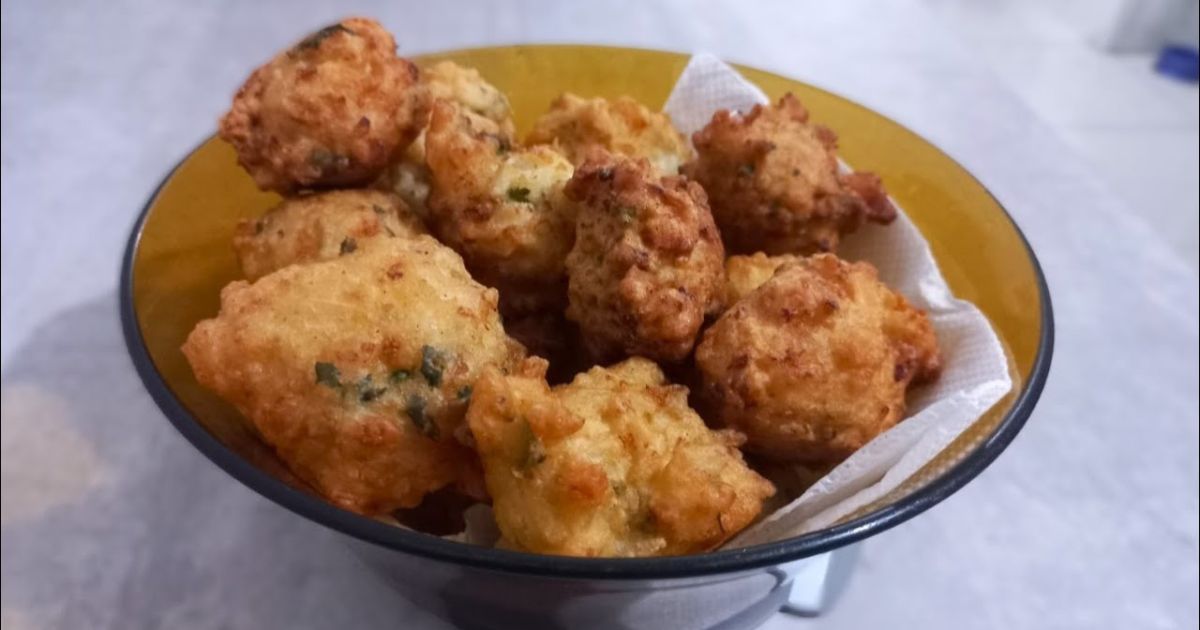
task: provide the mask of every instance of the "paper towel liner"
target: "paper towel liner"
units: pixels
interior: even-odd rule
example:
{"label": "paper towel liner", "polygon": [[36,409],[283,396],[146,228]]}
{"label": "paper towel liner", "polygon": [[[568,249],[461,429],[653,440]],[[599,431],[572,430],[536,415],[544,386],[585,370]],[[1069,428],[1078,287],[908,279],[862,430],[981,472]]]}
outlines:
{"label": "paper towel liner", "polygon": [[[936,383],[915,389],[910,395],[906,419],[867,444],[809,488],[804,494],[736,536],[724,548],[735,548],[783,539],[827,527],[889,493],[931,460],[1012,388],[1005,351],[984,315],[972,304],[954,297],[941,274],[924,238],[899,207],[897,219],[889,226],[869,224],[843,241],[838,254],[845,259],[867,261],[878,267],[880,280],[907,297],[915,306],[928,311],[942,349],[944,369]],[[698,54],[689,61],[663,109],[686,136],[703,127],[717,109],[747,111],[757,104],[769,102],[763,92],[713,55]]]}
{"label": "paper towel liner", "polygon": [[[877,267],[881,281],[904,295],[916,307],[927,310],[942,349],[943,371],[938,381],[911,391],[905,420],[873,439],[792,501],[732,538],[723,548],[737,548],[784,539],[827,527],[888,494],[931,460],[1012,389],[1006,353],[986,318],[973,304],[954,297],[941,274],[924,238],[897,204],[898,218],[888,226],[869,224],[843,240],[837,253],[845,259],[867,261]],[[696,54],[685,68],[663,108],[678,129],[688,137],[708,123],[715,111],[722,109],[745,111],[768,100],[763,92],[726,64],[710,54]],[[493,545],[498,535],[488,507],[480,505],[468,510],[467,531],[444,538],[472,544]]]}

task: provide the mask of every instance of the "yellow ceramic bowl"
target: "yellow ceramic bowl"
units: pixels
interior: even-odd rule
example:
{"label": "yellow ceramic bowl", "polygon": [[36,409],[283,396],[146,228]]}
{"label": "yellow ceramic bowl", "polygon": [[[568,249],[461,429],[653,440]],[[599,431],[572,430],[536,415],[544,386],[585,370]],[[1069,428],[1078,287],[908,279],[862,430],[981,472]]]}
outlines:
{"label": "yellow ceramic bowl", "polygon": [[[338,509],[299,489],[273,454],[244,429],[233,410],[197,384],[179,347],[196,322],[217,313],[220,288],[240,276],[230,240],[238,219],[257,216],[278,201],[277,196],[259,191],[237,164],[232,148],[215,138],[205,141],[170,173],[148,203],[130,241],[123,272],[122,307],[128,345],[146,385],[170,419],[208,457],[255,490],[305,516],[353,536],[406,553],[503,570],[570,576],[651,576],[711,574],[776,564],[853,542],[909,518],[956,490],[995,458],[1017,432],[1034,405],[1048,369],[1052,342],[1052,320],[1046,287],[1033,254],[1010,217],[982,185],[945,154],[902,126],[850,101],[804,83],[743,66],[740,70],[773,98],[793,91],[811,111],[814,119],[838,131],[843,158],[856,167],[881,173],[889,190],[925,235],[953,292],[981,307],[1010,351],[1018,387],[935,460],[896,491],[829,530],[745,550],[662,559],[566,559],[471,547],[394,528]],[[685,54],[585,46],[517,46],[458,51],[428,56],[421,61],[448,59],[475,68],[509,95],[523,131],[554,97],[567,90],[591,97],[629,95],[657,110],[689,58]]]}

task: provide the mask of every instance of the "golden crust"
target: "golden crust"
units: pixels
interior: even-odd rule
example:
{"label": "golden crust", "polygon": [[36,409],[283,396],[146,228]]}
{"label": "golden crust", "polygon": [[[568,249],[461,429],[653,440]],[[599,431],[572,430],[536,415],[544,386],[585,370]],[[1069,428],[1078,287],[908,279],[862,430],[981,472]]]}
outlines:
{"label": "golden crust", "polygon": [[713,212],[729,251],[746,254],[761,250],[769,254],[834,251],[842,235],[857,230],[865,220],[887,223],[895,218],[895,209],[888,200],[878,177],[868,172],[839,176],[836,154],[836,135],[828,129],[808,122],[808,112],[793,95],[787,93],[775,106],[756,106],[743,117],[727,110],[718,111],[707,126],[692,137],[698,157],[684,166],[682,172],[700,182],[708,194]]}
{"label": "golden crust", "polygon": [[369,190],[344,190],[319,193],[286,199],[258,219],[240,221],[235,230],[233,244],[245,276],[253,280],[289,265],[328,260],[354,251],[369,240],[393,237],[412,237],[428,233],[420,219],[411,213],[405,203],[395,195]]}
{"label": "golden crust", "polygon": [[728,257],[725,262],[726,278],[724,301],[726,307],[731,306],[769,280],[779,268],[785,264],[802,260],[801,256],[789,255],[768,256],[761,252],[750,255],[736,255]]}
{"label": "golden crust", "polygon": [[485,475],[504,546],[540,553],[577,556],[656,556],[695,553],[716,547],[757,518],[764,500],[775,492],[772,485],[746,466],[736,446],[741,437],[733,432],[712,432],[687,405],[687,389],[667,383],[657,365],[638,357],[609,368],[596,368],[551,391],[544,379],[545,361],[530,358],[518,374],[507,376],[491,368],[479,379],[467,418],[483,461]]}
{"label": "golden crust", "polygon": [[432,188],[429,198],[431,222],[438,236],[463,256],[476,279],[500,290],[504,313],[522,313],[559,308],[565,300],[565,276],[564,261],[573,241],[574,207],[563,195],[563,187],[572,175],[573,167],[563,156],[548,147],[513,148],[492,121],[466,112],[457,104],[441,101],[435,103],[426,139],[426,156],[432,175]]}
{"label": "golden crust", "polygon": [[427,236],[371,240],[352,254],[324,262],[286,267],[254,282],[235,281],[223,289],[219,316],[199,323],[182,346],[198,381],[235,406],[289,467],[336,505],[364,514],[380,514],[419,504],[424,495],[470,475],[473,455],[453,437],[461,426],[470,387],[485,366],[509,367],[520,360],[524,350],[505,335],[498,315],[496,293],[472,281],[457,255]]}
{"label": "golden crust", "polygon": [[825,253],[780,267],[771,279],[739,301],[705,332],[694,356],[703,381],[701,395],[715,419],[748,435],[747,449],[776,460],[815,464],[840,461],[903,418],[906,391],[910,384],[937,377],[941,361],[933,328],[925,315],[878,281],[875,268],[866,263],[848,263]]}
{"label": "golden crust", "polygon": [[[476,69],[460,66],[450,61],[443,61],[422,69],[420,82],[430,101],[444,100],[461,105],[465,114],[493,121],[502,140],[511,145],[516,133],[508,98],[499,90],[485,80]],[[427,202],[431,184],[431,176],[425,159],[425,132],[428,120],[422,123],[422,132],[408,147],[401,158],[387,169],[376,186],[396,193],[422,218],[428,218]]]}
{"label": "golden crust", "polygon": [[586,347],[598,361],[607,361],[626,355],[637,355],[668,362],[680,361],[690,353],[705,316],[719,309],[724,279],[724,250],[701,187],[679,176],[659,177],[646,162],[604,154],[597,156],[580,167],[566,189],[567,196],[579,204],[575,245],[566,261],[569,279],[567,317],[579,324]]}
{"label": "golden crust", "polygon": [[315,32],[256,70],[235,95],[231,108],[220,121],[219,134],[237,150],[239,161],[261,188],[286,194],[306,188],[349,187],[370,183],[415,137],[425,117],[426,99],[418,84],[419,72],[414,64],[396,56],[394,39],[381,25],[370,19],[350,18]]}
{"label": "golden crust", "polygon": [[582,164],[591,153],[598,149],[632,158],[644,158],[665,175],[677,174],[680,166],[692,157],[692,151],[683,135],[678,132],[665,114],[652,112],[634,99],[624,95],[612,100],[601,98],[585,99],[567,92],[552,102],[550,109],[537,120],[526,140],[527,144],[553,144],[561,150],[577,165]]}
{"label": "golden crust", "polygon": [[425,85],[431,99],[447,101],[455,103],[476,115],[494,121],[501,133],[511,139],[515,137],[515,128],[510,104],[506,95],[494,86],[486,81],[476,69],[462,66],[450,61],[442,61],[422,69],[422,84]]}

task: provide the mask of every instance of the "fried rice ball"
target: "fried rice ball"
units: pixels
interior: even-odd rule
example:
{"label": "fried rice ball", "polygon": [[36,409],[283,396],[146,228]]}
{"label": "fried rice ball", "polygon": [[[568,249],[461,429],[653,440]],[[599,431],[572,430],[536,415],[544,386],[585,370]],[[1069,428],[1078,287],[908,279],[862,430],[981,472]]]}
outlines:
{"label": "fried rice ball", "polygon": [[706,314],[714,313],[720,308],[724,279],[722,243],[700,186],[679,176],[660,177],[645,161],[604,154],[583,164],[565,189],[568,197],[579,204],[575,244],[566,261],[569,280],[567,317],[579,324],[585,345],[594,358],[602,362],[626,355],[638,355],[665,362],[677,362],[689,355]]}
{"label": "fried rice ball", "polygon": [[[515,128],[508,99],[500,90],[486,81],[476,69],[461,66],[450,61],[442,61],[422,69],[420,83],[431,101],[443,100],[458,104],[470,115],[485,118],[495,123],[499,136],[510,145],[515,137]],[[423,218],[428,216],[427,201],[430,189],[430,175],[425,156],[425,126],[421,133],[407,148],[402,158],[387,170],[380,182],[381,187],[399,194],[410,207]]]}
{"label": "fried rice ball", "polygon": [[195,326],[182,348],[199,383],[234,405],[295,474],[338,506],[369,516],[418,505],[426,493],[471,478],[475,455],[460,443],[464,414],[473,384],[486,366],[508,369],[524,356],[523,349],[505,334],[497,311],[497,293],[471,280],[457,254],[429,237],[374,239],[348,255],[322,262],[286,267],[251,283],[236,280],[222,290],[220,314]]}
{"label": "fried rice ball", "polygon": [[236,226],[233,244],[245,276],[252,281],[289,265],[327,260],[354,252],[359,246],[372,239],[395,237],[413,237],[427,233],[423,224],[396,195],[371,190],[339,190],[286,199],[258,219],[245,219]]}
{"label": "fried rice ball", "polygon": [[737,448],[742,436],[730,431],[711,431],[687,404],[687,389],[667,382],[654,362],[635,357],[610,368],[597,367],[576,377],[572,383],[550,389],[543,378],[546,362],[536,358],[528,360],[518,373],[509,376],[490,368],[479,380],[466,418],[483,462],[486,480],[502,537],[501,546],[545,554],[596,557],[660,556],[696,553],[714,548],[754,521],[774,487],[747,466]]}
{"label": "fried rice ball", "polygon": [[431,226],[437,235],[462,255],[473,275],[486,285],[499,289],[505,315],[560,308],[565,301],[565,259],[572,245],[575,215],[562,190],[574,171],[570,161],[549,147],[514,148],[493,121],[471,114],[456,104],[441,100],[435,103],[426,138],[426,156],[433,180],[429,199]]}
{"label": "fried rice ball", "polygon": [[376,21],[353,17],[317,31],[255,70],[235,95],[232,106],[220,122],[219,135],[235,147],[239,161],[262,189],[288,194],[301,189],[356,186],[371,183],[416,136],[426,116],[426,99],[418,84],[419,71],[414,64],[396,55],[394,38]]}
{"label": "fried rice ball", "polygon": [[685,137],[674,128],[668,116],[653,112],[632,98],[624,96],[611,100],[600,98],[585,99],[567,92],[552,102],[550,110],[538,119],[526,140],[526,144],[553,144],[559,148],[577,165],[582,164],[590,153],[597,149],[634,158],[646,158],[661,174],[676,175],[681,165],[692,157],[692,151]]}
{"label": "fried rice ball", "polygon": [[774,256],[768,256],[761,252],[750,255],[736,255],[728,257],[725,262],[726,277],[724,305],[728,308],[769,280],[782,265],[800,260],[803,257],[785,254]]}
{"label": "fried rice ball", "polygon": [[706,127],[692,136],[698,157],[684,166],[683,173],[701,183],[709,196],[712,210],[728,249],[736,254],[763,251],[769,254],[827,252],[835,250],[841,236],[856,230],[867,220],[885,224],[894,220],[896,212],[876,175],[864,172],[840,175],[836,154],[836,136],[830,129],[808,122],[809,113],[793,95],[787,94],[774,106],[756,105],[746,116],[723,110],[717,112]]}
{"label": "fried rice ball", "polygon": [[866,262],[849,263],[826,253],[782,266],[769,280],[735,304],[706,330],[694,356],[703,383],[700,395],[708,410],[707,418],[747,434],[747,450],[771,459],[815,465],[840,461],[903,418],[908,386],[937,377],[941,363],[937,340],[927,316],[879,281],[875,268]]}

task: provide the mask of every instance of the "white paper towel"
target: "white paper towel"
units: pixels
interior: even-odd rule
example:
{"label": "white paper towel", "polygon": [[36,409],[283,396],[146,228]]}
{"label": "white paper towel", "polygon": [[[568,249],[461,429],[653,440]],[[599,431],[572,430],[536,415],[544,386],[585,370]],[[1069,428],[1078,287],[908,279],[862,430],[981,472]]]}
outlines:
{"label": "white paper towel", "polygon": [[[936,331],[943,354],[944,370],[937,382],[911,392],[907,418],[866,445],[794,500],[737,536],[725,547],[740,547],[786,538],[829,526],[841,518],[885,495],[926,464],[1012,388],[1006,355],[987,319],[973,304],[955,298],[940,273],[926,241],[897,204],[898,218],[889,226],[869,225],[844,240],[837,253],[845,259],[869,261],[878,268],[881,280],[904,295],[917,307],[927,310]],[[692,58],[663,107],[676,126],[688,136],[703,127],[718,109],[747,110],[768,100],[763,92],[713,55],[699,54]]]}

